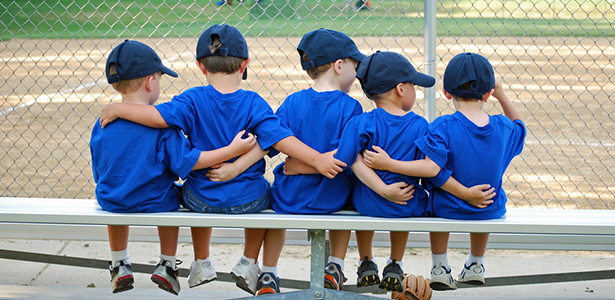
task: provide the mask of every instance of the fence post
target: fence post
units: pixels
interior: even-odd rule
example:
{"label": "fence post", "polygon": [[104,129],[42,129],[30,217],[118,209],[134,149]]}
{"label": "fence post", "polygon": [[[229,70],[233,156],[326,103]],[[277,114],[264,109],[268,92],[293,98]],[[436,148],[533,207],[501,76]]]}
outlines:
{"label": "fence post", "polygon": [[[424,72],[431,76],[436,77],[436,39],[437,35],[436,22],[436,0],[425,0],[424,5]],[[436,114],[436,86],[424,89],[424,114],[428,122],[432,122],[435,118]]]}

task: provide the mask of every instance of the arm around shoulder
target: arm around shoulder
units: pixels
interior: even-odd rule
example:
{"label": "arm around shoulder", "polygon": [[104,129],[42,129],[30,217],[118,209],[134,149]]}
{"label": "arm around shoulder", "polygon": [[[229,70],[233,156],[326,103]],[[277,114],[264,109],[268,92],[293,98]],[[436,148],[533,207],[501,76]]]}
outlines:
{"label": "arm around shoulder", "polygon": [[156,108],[151,105],[144,105],[128,103],[113,103],[103,109],[100,118],[101,127],[103,128],[108,124],[119,118],[127,120],[146,126],[154,128],[165,128],[169,127],[165,120]]}

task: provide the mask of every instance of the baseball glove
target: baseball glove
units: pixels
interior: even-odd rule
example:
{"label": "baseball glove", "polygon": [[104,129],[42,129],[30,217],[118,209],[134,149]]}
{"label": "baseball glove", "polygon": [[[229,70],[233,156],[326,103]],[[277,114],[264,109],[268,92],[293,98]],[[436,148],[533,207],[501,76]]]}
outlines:
{"label": "baseball glove", "polygon": [[430,280],[426,279],[422,276],[416,276],[412,274],[404,274],[403,285],[403,292],[400,293],[396,292],[392,292],[391,297],[392,299],[401,300],[427,300],[431,299],[432,295],[432,290],[430,287]]}

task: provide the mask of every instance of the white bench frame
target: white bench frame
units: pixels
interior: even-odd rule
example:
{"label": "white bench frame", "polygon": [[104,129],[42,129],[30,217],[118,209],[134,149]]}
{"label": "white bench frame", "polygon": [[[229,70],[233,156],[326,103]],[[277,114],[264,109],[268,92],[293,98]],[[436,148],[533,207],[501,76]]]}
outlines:
{"label": "white bench frame", "polygon": [[[254,214],[229,215],[223,214],[202,214],[182,210],[174,212],[158,213],[138,213],[122,214],[103,211],[93,199],[13,198],[0,196],[0,223],[12,223],[96,225],[170,226],[189,227],[244,228],[296,229],[309,231],[312,252],[311,263],[310,289],[300,292],[303,298],[322,299],[333,297],[340,298],[350,297],[344,293],[324,289],[324,284],[325,230],[357,230],[466,233],[471,232],[481,232],[512,234],[546,234],[565,237],[570,235],[615,237],[615,211],[607,210],[572,210],[510,209],[504,218],[490,220],[453,220],[438,218],[378,218],[362,216],[346,211],[329,215],[299,215],[277,214],[271,211]],[[300,296],[294,293],[282,293],[278,298],[290,297],[289,299]],[[352,294],[351,299],[359,299],[366,296]]]}

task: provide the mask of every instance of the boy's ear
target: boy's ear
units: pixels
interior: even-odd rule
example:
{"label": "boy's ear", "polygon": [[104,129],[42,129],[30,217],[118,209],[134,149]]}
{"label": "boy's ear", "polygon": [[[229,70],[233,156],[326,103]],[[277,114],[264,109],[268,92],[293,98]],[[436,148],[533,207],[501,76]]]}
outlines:
{"label": "boy's ear", "polygon": [[445,90],[443,86],[442,91],[445,97],[449,100],[453,99],[452,98],[452,95]]}
{"label": "boy's ear", "polygon": [[145,88],[148,93],[152,91],[152,81],[154,80],[154,76],[152,75],[148,76],[147,76],[144,82]]}
{"label": "boy's ear", "polygon": [[242,75],[243,73],[247,67],[251,60],[249,59],[251,58],[246,58],[248,59],[244,59],[241,64],[240,71]]}
{"label": "boy's ear", "polygon": [[207,71],[202,63],[198,60],[195,61],[195,62],[197,66],[202,73],[206,75],[207,73]]}
{"label": "boy's ear", "polygon": [[404,90],[403,83],[399,83],[395,86],[395,90],[398,97],[402,97],[404,92]]}
{"label": "boy's ear", "polygon": [[487,102],[489,98],[494,92],[496,90],[492,89],[489,92],[484,94],[483,97],[482,101],[485,102]]}
{"label": "boy's ear", "polygon": [[338,75],[342,74],[341,73],[342,66],[343,60],[341,59],[337,59],[333,64],[334,72]]}

